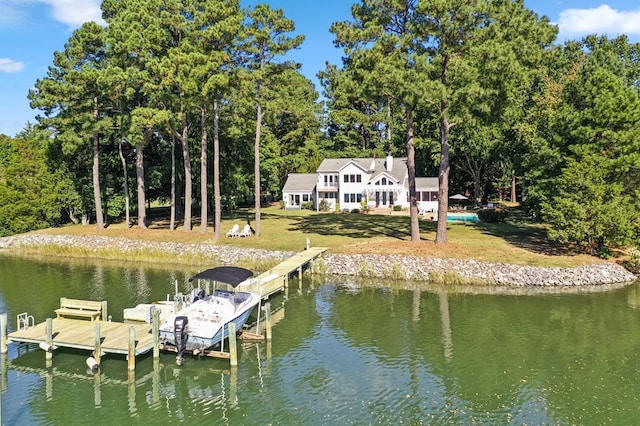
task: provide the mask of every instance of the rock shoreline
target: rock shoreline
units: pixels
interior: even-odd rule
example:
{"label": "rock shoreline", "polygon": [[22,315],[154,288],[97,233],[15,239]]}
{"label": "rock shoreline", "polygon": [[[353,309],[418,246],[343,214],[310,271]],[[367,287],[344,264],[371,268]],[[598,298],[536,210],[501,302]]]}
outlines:
{"label": "rock shoreline", "polygon": [[[464,281],[483,283],[489,285],[509,287],[568,287],[591,286],[631,283],[639,279],[635,275],[618,264],[610,263],[587,265],[570,268],[525,266],[468,259],[447,259],[392,255],[366,254],[349,255],[339,254],[326,254],[322,259],[322,271],[327,274],[368,277],[367,278],[391,278],[426,281],[431,277],[450,274]],[[155,242],[100,236],[81,236],[34,234],[27,234],[0,238],[0,250],[19,251],[21,247],[36,246],[55,246],[79,248],[97,252],[101,249],[118,250],[124,253],[143,250],[157,251],[180,257],[197,255],[215,259],[223,259],[230,264],[250,260],[254,262],[281,261],[291,256],[294,252],[235,247],[226,245],[208,244],[192,244],[169,242]]]}

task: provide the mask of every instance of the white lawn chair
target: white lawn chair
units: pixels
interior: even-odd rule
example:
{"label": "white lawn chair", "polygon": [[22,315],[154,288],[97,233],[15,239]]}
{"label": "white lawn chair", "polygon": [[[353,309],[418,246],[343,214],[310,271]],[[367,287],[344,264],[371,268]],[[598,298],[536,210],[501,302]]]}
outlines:
{"label": "white lawn chair", "polygon": [[243,229],[238,235],[238,236],[243,237],[247,237],[252,235],[252,233],[251,228],[249,224],[246,224]]}
{"label": "white lawn chair", "polygon": [[227,237],[235,237],[239,236],[239,226],[238,224],[234,224],[232,227],[226,234]]}

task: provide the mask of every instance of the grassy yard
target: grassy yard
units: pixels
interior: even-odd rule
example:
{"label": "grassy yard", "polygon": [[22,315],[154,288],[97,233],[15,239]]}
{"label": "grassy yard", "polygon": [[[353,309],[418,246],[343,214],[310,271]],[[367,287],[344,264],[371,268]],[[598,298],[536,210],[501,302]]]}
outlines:
{"label": "grassy yard", "polygon": [[[566,267],[601,262],[598,258],[572,252],[568,248],[554,245],[546,240],[544,227],[538,224],[531,223],[520,215],[518,209],[513,209],[508,222],[499,224],[471,223],[449,224],[448,229],[448,244],[438,245],[434,244],[436,227],[435,222],[420,219],[421,241],[417,243],[410,242],[409,215],[392,215],[339,213],[320,213],[307,210],[286,211],[273,206],[261,210],[261,235],[244,238],[228,238],[223,235],[237,222],[241,227],[247,222],[255,229],[254,213],[250,210],[241,210],[222,219],[222,237],[217,243],[275,250],[303,250],[307,237],[313,246],[328,247],[330,253],[375,253],[447,258],[468,258],[536,266],[559,266]],[[193,230],[186,232],[181,227],[171,232],[164,214],[152,220],[149,229],[128,228],[123,224],[111,224],[99,233],[94,226],[75,225],[39,231],[44,233],[78,235],[101,235],[146,240],[191,243],[216,243],[211,225],[205,235],[200,232],[198,219],[194,220]]]}

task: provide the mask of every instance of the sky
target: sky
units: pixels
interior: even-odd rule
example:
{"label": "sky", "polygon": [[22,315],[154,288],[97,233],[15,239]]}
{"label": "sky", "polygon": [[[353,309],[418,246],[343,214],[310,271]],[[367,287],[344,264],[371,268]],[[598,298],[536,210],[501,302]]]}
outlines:
{"label": "sky", "polygon": [[[38,111],[30,108],[27,94],[37,80],[46,77],[48,67],[52,64],[54,51],[62,51],[73,31],[87,21],[95,21],[102,24],[100,8],[101,0],[0,0],[0,133],[13,137],[25,128],[28,122],[34,123]],[[342,52],[333,46],[334,38],[329,29],[333,22],[351,19],[350,6],[357,0],[240,0],[243,6],[267,3],[273,8],[281,8],[287,17],[295,21],[296,27],[294,34],[305,34],[305,41],[300,48],[288,55],[288,59],[294,60],[302,64],[302,72],[314,82],[319,94],[322,90],[315,75],[325,68],[326,62],[339,65]],[[558,43],[570,39],[579,39],[583,36],[596,33],[615,37],[620,34],[627,34],[632,42],[640,42],[640,3],[636,0],[525,0],[525,6],[542,15],[547,16],[559,29]]]}

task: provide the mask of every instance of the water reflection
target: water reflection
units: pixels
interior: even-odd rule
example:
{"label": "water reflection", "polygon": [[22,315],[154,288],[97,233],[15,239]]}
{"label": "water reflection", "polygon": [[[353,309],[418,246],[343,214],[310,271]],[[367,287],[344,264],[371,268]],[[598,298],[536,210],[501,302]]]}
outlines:
{"label": "water reflection", "polygon": [[[323,282],[305,275],[304,281],[291,280],[288,291],[270,300],[273,339],[260,344],[244,342],[240,347],[238,368],[231,369],[227,361],[192,357],[182,367],[175,366],[175,356],[164,353],[156,363],[150,356],[141,358],[131,374],[121,356],[105,356],[100,374],[93,375],[84,364],[86,352],[55,353],[49,365],[42,351],[30,346],[10,346],[10,353],[2,358],[0,414],[4,424],[57,424],[100,423],[101,418],[113,423],[138,423],[204,421],[222,424],[337,424],[440,423],[630,424],[639,422],[637,350],[640,334],[639,286],[635,285],[596,292],[565,291],[530,294],[508,290],[496,295],[486,291],[472,293],[467,287],[453,291],[435,287],[422,291],[411,282],[390,290],[379,284],[332,278]],[[182,287],[193,271],[174,271],[106,264],[59,265],[21,260],[8,261],[0,256],[0,296],[7,308],[12,329],[16,312],[31,311],[39,323],[56,308],[60,297],[106,298],[115,320],[125,307],[163,297],[177,284]]]}

